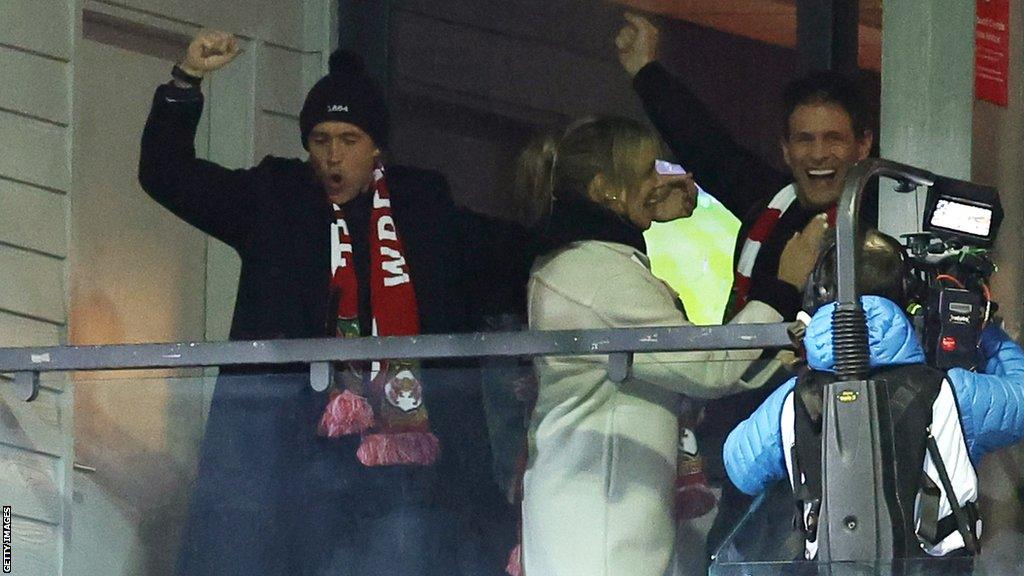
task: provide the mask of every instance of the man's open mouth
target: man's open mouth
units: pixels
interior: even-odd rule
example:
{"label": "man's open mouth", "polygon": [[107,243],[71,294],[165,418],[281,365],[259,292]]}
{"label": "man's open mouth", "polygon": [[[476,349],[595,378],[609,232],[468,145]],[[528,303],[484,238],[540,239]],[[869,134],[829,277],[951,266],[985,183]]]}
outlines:
{"label": "man's open mouth", "polygon": [[837,173],[835,169],[812,169],[805,171],[809,179],[816,180],[831,180],[835,177]]}

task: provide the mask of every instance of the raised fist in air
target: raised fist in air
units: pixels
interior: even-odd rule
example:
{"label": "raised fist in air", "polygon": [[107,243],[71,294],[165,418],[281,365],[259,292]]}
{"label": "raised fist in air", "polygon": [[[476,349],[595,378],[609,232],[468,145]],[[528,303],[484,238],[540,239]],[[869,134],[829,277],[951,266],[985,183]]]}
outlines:
{"label": "raised fist in air", "polygon": [[627,12],[624,16],[626,22],[620,30],[615,40],[619,60],[625,70],[632,76],[647,64],[657,59],[659,39],[659,30],[645,17]]}
{"label": "raised fist in air", "polygon": [[232,34],[226,32],[214,30],[203,30],[196,35],[189,45],[185,56],[179,66],[183,71],[192,76],[199,78],[228,64],[240,53],[237,40]]}

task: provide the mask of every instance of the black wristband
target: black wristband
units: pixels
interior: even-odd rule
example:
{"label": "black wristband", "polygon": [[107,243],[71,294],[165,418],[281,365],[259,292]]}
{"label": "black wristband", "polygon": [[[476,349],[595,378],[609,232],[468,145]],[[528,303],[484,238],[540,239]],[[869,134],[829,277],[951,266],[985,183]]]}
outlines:
{"label": "black wristband", "polygon": [[171,74],[172,78],[197,88],[201,85],[202,77],[194,76],[186,72],[177,64],[175,64],[172,69]]}

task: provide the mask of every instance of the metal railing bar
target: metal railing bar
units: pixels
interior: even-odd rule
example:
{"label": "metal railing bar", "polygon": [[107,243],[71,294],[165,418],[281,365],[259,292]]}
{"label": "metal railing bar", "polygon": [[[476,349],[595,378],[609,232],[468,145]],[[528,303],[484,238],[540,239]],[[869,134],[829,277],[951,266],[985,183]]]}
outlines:
{"label": "metal railing bar", "polygon": [[792,347],[787,331],[788,323],[768,324],[733,324],[721,326],[690,326],[561,331],[490,332],[467,334],[428,335],[400,337],[339,339],[335,338],[246,341],[19,348],[0,348],[0,372],[40,372],[282,364],[381,360],[538,356],[607,354],[621,352],[691,351],[725,349],[786,348]]}

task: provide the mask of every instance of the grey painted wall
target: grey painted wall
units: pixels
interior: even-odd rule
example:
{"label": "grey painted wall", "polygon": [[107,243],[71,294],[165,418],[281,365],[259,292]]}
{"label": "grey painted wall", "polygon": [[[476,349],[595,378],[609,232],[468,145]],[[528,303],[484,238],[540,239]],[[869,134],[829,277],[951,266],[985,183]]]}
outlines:
{"label": "grey painted wall", "polygon": [[[76,23],[70,2],[62,1],[7,0],[0,9],[0,84],[7,86],[0,95],[0,270],[0,346],[56,345],[65,342],[69,192],[72,186],[71,148],[73,51]],[[25,404],[6,387],[0,385],[0,500],[13,506],[13,563],[19,573],[47,575],[59,573],[69,511],[68,488],[71,466],[72,395],[61,379],[51,379],[34,404]]]}

